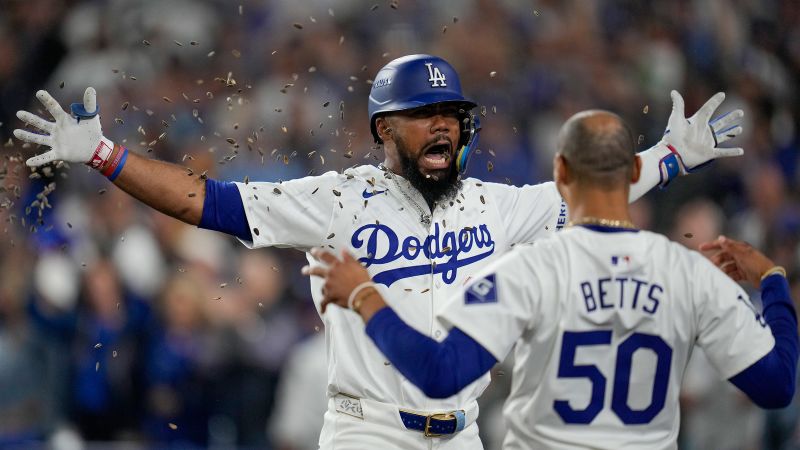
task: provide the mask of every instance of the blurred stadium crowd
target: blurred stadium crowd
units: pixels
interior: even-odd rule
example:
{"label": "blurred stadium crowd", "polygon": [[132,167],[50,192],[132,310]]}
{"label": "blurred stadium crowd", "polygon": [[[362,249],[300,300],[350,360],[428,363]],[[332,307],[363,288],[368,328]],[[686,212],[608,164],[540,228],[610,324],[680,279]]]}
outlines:
{"label": "blurred stadium crowd", "polygon": [[[316,448],[325,388],[324,333],[299,268],[305,261],[300,252],[275,249],[248,251],[233,238],[190,227],[144,207],[83,166],[63,165],[33,173],[22,163],[37,150],[10,139],[17,109],[41,110],[33,101],[36,89],[46,88],[65,106],[80,99],[86,85],[97,88],[105,134],[133,150],[185,165],[188,171],[226,180],[281,180],[382,160],[382,151],[371,142],[365,105],[373,74],[387,61],[407,53],[432,53],[446,58],[459,70],[464,91],[479,102],[484,124],[480,152],[471,163],[470,175],[486,180],[522,184],[550,180],[555,134],[563,120],[580,109],[603,108],[618,112],[632,125],[642,150],[659,140],[670,112],[669,89],[683,92],[689,115],[717,90],[729,93],[720,111],[745,109],[745,132],[734,144],[745,149],[744,157],[717,162],[641,199],[634,207],[638,226],[664,233],[692,248],[722,233],[751,242],[789,270],[795,299],[800,298],[800,142],[800,4],[795,0],[682,0],[669,2],[554,0],[385,1],[63,0],[0,0],[0,137],[3,141],[0,197],[0,448],[32,448],[32,440],[62,448]],[[685,376],[681,449],[800,449],[800,404],[765,414],[719,379],[698,351]],[[508,386],[508,366],[500,366],[483,400],[481,424],[487,448],[499,448],[502,430],[499,408]]]}

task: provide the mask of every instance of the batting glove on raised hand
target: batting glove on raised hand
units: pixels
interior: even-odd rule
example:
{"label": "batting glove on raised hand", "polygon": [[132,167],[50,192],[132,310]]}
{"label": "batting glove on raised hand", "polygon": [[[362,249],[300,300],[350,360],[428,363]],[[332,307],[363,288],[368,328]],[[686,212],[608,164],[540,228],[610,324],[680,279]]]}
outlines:
{"label": "batting glove on raised hand", "polygon": [[71,104],[72,115],[65,112],[60,105],[47,91],[39,90],[36,96],[56,122],[51,122],[28,111],[17,111],[17,117],[26,123],[38,129],[42,134],[16,128],[13,135],[25,142],[50,147],[50,151],[30,158],[25,163],[32,168],[54,161],[60,161],[86,163],[97,169],[101,169],[107,164],[114,149],[113,142],[103,138],[94,88],[88,87],[84,94],[83,104]]}
{"label": "batting glove on raised hand", "polygon": [[685,119],[684,102],[682,97],[677,91],[673,90],[671,96],[673,103],[672,113],[669,118],[667,129],[662,140],[677,157],[680,174],[687,174],[702,165],[720,157],[726,157],[739,156],[743,154],[743,148],[720,148],[718,145],[742,133],[741,120],[744,114],[740,108],[724,114],[712,120],[711,116],[725,98],[725,94],[720,92],[711,97],[692,117]]}

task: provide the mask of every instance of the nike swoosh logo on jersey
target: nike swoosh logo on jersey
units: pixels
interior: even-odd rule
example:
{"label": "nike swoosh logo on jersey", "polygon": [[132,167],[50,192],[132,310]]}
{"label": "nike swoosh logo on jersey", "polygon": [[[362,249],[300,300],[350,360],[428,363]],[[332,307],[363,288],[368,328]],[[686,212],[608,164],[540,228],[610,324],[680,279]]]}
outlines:
{"label": "nike swoosh logo on jersey", "polygon": [[[366,224],[355,231],[352,236],[351,243],[356,250],[364,248],[368,256],[359,258],[366,267],[388,264],[400,258],[410,261],[420,258],[424,260],[425,264],[403,266],[374,273],[372,277],[373,282],[390,286],[397,280],[429,274],[441,274],[443,282],[451,285],[456,279],[458,269],[488,257],[494,252],[495,244],[487,225],[483,224],[473,227],[465,227],[457,231],[448,231],[441,235],[438,222],[432,234],[428,236],[422,241],[415,236],[409,236],[401,241],[395,232],[386,224]],[[483,249],[481,253],[474,253],[462,259],[458,257],[476,249]],[[430,263],[434,259],[440,259],[434,264]]]}
{"label": "nike swoosh logo on jersey", "polygon": [[366,188],[362,193],[363,198],[367,199],[375,195],[381,194],[387,191],[385,190],[379,191],[375,191],[369,192]]}

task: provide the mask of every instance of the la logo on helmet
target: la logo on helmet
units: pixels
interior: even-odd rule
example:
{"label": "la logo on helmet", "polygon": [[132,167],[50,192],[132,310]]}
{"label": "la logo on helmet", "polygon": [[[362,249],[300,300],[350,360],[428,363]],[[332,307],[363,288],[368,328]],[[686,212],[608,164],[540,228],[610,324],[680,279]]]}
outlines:
{"label": "la logo on helmet", "polygon": [[429,75],[429,80],[427,80],[431,82],[431,87],[446,87],[446,77],[443,75],[438,67],[434,67],[432,63],[426,63],[425,66],[427,67]]}

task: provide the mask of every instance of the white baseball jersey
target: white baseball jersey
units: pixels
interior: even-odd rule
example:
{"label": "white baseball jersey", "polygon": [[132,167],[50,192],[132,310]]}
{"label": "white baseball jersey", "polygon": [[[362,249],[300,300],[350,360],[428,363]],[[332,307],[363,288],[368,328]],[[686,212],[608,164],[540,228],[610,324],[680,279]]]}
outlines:
{"label": "white baseball jersey", "polygon": [[[291,247],[306,251],[315,246],[325,247],[335,252],[347,249],[364,262],[371,276],[398,315],[416,330],[439,341],[446,337],[446,329],[435,317],[435,312],[459,291],[474,273],[517,243],[529,242],[550,234],[566,222],[566,209],[553,183],[517,187],[466,179],[457,197],[430,211],[422,196],[404,179],[373,166],[359,166],[342,174],[334,172],[284,182],[238,184],[253,239],[249,246]],[[430,399],[394,369],[366,334],[360,316],[349,310],[332,307],[322,316],[326,326],[328,365],[328,394],[333,395],[339,392],[421,411],[444,411],[465,408],[477,399],[489,382],[488,375],[468,386],[459,394],[444,400]],[[311,291],[318,308],[321,302],[322,279],[311,277]]]}
{"label": "white baseball jersey", "polygon": [[577,448],[646,449],[675,448],[679,424],[678,399],[682,377],[694,344],[700,346],[722,378],[727,379],[749,367],[772,349],[775,339],[749,301],[748,294],[702,256],[652,232],[602,232],[575,226],[533,245],[517,248],[478,274],[465,292],[455,298],[439,314],[441,321],[468,334],[501,361],[516,343],[512,389],[503,411],[509,428],[503,447],[510,449],[573,449]]}

